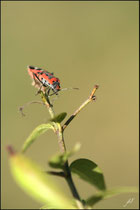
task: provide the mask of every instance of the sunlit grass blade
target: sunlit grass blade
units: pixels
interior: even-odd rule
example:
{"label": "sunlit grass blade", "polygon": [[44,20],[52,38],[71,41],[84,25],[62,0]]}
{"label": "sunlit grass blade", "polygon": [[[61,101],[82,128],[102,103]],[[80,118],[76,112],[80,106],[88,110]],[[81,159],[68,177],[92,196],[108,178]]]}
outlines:
{"label": "sunlit grass blade", "polygon": [[10,161],[11,171],[14,178],[17,183],[25,192],[43,205],[45,205],[49,207],[47,208],[58,209],[75,209],[75,208],[72,203],[73,201],[69,198],[67,197],[65,193],[60,190],[61,188],[54,181],[50,176],[43,172],[43,169],[42,169],[34,162],[26,157],[22,154],[15,153],[10,151]]}

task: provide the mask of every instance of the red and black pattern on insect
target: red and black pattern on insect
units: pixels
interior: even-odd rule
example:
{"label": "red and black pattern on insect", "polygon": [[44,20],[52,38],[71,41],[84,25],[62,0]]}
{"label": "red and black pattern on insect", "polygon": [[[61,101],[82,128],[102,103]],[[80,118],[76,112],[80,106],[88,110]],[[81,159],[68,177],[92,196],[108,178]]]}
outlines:
{"label": "red and black pattern on insect", "polygon": [[52,90],[56,95],[57,93],[57,92],[61,90],[60,85],[60,80],[56,77],[53,75],[53,73],[48,72],[48,71],[41,68],[36,67],[32,66],[28,66],[28,72],[32,79],[34,79],[34,81],[38,83],[39,81],[42,85],[43,86],[48,88],[48,90],[49,92],[52,88]]}

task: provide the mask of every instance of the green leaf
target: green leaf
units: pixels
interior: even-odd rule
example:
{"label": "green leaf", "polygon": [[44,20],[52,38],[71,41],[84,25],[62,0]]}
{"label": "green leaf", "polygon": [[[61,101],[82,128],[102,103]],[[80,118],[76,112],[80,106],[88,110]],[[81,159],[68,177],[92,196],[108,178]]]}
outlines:
{"label": "green leaf", "polygon": [[14,178],[17,183],[25,192],[43,205],[45,205],[49,207],[47,208],[58,209],[76,209],[72,203],[73,201],[67,197],[65,193],[61,191],[61,187],[57,185],[54,181],[51,176],[43,172],[43,169],[39,168],[41,167],[28,158],[21,154],[13,153],[13,151],[10,157],[10,161],[11,171]]}
{"label": "green leaf", "polygon": [[97,164],[96,164],[90,160],[86,159],[79,159],[75,160],[75,161],[71,163],[70,168],[72,172],[72,173],[76,174],[82,179],[85,181],[86,181],[93,185],[100,190],[105,190],[106,188],[103,174],[101,170],[100,169]]}
{"label": "green leaf", "polygon": [[80,143],[77,143],[71,151],[68,151],[62,154],[58,154],[52,157],[49,162],[49,165],[54,168],[59,168],[63,169],[65,163],[68,159],[70,157],[73,155],[80,149],[81,145]]}
{"label": "green leaf", "polygon": [[66,112],[62,112],[64,113],[59,113],[61,114],[56,115],[51,119],[50,120],[50,121],[55,122],[61,123],[63,121],[67,114]]}
{"label": "green leaf", "polygon": [[48,130],[50,129],[54,130],[54,128],[52,124],[50,123],[46,124],[42,124],[35,128],[33,131],[26,140],[23,146],[22,151],[23,152],[25,152],[29,147],[35,140],[36,138],[40,136],[40,135],[44,133]]}
{"label": "green leaf", "polygon": [[86,204],[92,206],[99,201],[105,199],[110,198],[114,196],[118,195],[122,193],[137,193],[138,191],[139,190],[135,187],[116,187],[116,188],[104,191],[99,192],[92,196],[86,200]]}

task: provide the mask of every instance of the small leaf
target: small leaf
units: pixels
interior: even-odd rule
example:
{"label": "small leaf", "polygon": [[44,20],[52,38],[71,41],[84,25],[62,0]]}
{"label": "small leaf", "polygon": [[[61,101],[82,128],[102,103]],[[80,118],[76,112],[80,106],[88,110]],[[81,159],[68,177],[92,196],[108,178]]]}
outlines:
{"label": "small leaf", "polygon": [[11,171],[14,178],[17,183],[25,192],[43,205],[45,205],[49,207],[47,208],[58,209],[75,209],[75,208],[72,203],[72,200],[67,197],[65,193],[61,191],[61,187],[57,185],[51,177],[45,173],[42,172],[44,171],[40,168],[41,167],[26,157],[24,155],[12,152],[10,157],[10,161]]}
{"label": "small leaf", "polygon": [[82,180],[83,178],[83,180],[88,182],[96,187],[101,190],[105,190],[106,188],[103,174],[97,164],[96,164],[90,160],[86,159],[79,159],[75,160],[75,161],[71,163],[70,168],[73,173],[78,175]]}
{"label": "small leaf", "polygon": [[122,193],[137,193],[138,191],[139,190],[135,187],[116,187],[116,188],[109,190],[99,192],[92,196],[86,200],[86,204],[92,206],[99,201],[105,199],[112,197],[116,195],[118,195]]}
{"label": "small leaf", "polygon": [[70,157],[73,155],[80,149],[81,145],[80,143],[77,143],[71,151],[68,151],[62,154],[58,154],[52,157],[50,161],[49,160],[49,165],[54,168],[59,168],[63,169],[65,163],[68,159]]}
{"label": "small leaf", "polygon": [[49,162],[49,165],[53,168],[59,168],[63,169],[64,165],[65,161],[66,163],[65,159],[65,155],[66,153],[62,154],[60,154],[53,156]]}
{"label": "small leaf", "polygon": [[61,113],[55,116],[51,119],[50,120],[50,121],[55,122],[61,123],[63,121],[67,114],[68,113],[64,112],[62,113]]}
{"label": "small leaf", "polygon": [[48,123],[49,124],[42,124],[35,128],[26,140],[23,146],[22,151],[23,152],[25,152],[28,148],[35,140],[36,138],[40,136],[40,135],[44,133],[48,130],[50,129],[54,130],[54,128],[52,124]]}

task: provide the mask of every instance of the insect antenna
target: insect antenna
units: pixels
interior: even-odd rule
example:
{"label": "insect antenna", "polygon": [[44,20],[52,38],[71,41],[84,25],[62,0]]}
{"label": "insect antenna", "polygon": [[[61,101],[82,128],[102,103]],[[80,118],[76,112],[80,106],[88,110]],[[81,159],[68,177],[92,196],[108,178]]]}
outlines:
{"label": "insect antenna", "polygon": [[69,87],[70,88],[66,88],[60,89],[60,91],[71,90],[76,89],[74,90],[79,90],[79,88],[75,88]]}
{"label": "insect antenna", "polygon": [[51,94],[50,93],[49,97],[53,95],[58,95],[58,92],[57,94],[58,90],[57,92],[53,90],[55,92]]}
{"label": "insect antenna", "polygon": [[56,95],[58,95],[58,92],[67,90],[71,90],[76,89],[74,90],[79,90],[79,88],[75,88],[69,87],[71,88],[66,88],[60,89],[56,91],[52,90],[55,92],[49,95],[50,96],[51,96],[55,94]]}
{"label": "insect antenna", "polygon": [[40,101],[33,101],[29,102],[20,107],[19,107],[18,111],[20,112],[22,116],[27,116],[23,113],[23,109],[27,106],[31,104],[38,103],[39,104],[43,104],[44,106],[44,103]]}

